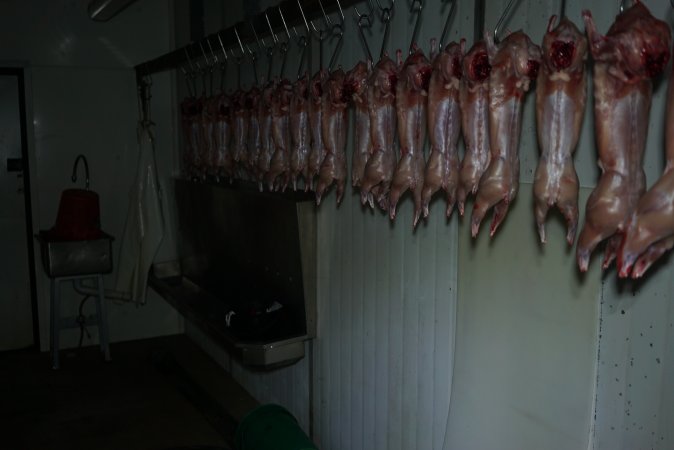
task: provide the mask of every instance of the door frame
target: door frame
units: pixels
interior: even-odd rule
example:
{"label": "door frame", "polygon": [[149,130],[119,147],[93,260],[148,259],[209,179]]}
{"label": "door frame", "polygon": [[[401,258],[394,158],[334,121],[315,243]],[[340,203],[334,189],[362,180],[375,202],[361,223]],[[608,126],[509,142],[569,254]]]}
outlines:
{"label": "door frame", "polygon": [[21,148],[21,155],[23,170],[23,186],[26,241],[26,250],[28,254],[28,270],[30,289],[33,344],[29,348],[35,350],[40,350],[40,334],[37,287],[35,247],[34,240],[33,209],[34,205],[31,184],[31,160],[35,159],[31,157],[29,141],[26,84],[26,67],[0,65],[0,76],[13,76],[17,77],[20,124]]}

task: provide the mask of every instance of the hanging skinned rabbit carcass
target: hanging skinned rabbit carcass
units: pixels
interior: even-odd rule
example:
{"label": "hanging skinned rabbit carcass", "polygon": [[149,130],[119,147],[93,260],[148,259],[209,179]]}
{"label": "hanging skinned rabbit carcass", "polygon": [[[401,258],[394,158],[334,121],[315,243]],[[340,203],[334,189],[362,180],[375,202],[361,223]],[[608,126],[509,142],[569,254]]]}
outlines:
{"label": "hanging skinned rabbit carcass", "polygon": [[620,277],[640,278],[657,260],[674,246],[674,75],[673,71],[669,81],[666,112],[665,133],[666,166],[663,174],[660,178],[646,193],[639,201],[632,215],[619,251],[617,262]]}
{"label": "hanging skinned rabbit carcass", "polygon": [[428,217],[431,198],[439,189],[444,190],[446,199],[446,218],[450,217],[454,208],[459,178],[459,166],[458,143],[461,126],[460,94],[461,62],[464,52],[465,40],[458,43],[452,42],[436,54],[432,49],[433,68],[428,89],[428,131],[430,139],[430,153],[425,170],[424,183],[422,193],[422,208],[424,217]]}
{"label": "hanging skinned rabbit carcass", "polygon": [[398,67],[386,52],[387,39],[389,34],[391,17],[393,13],[392,8],[380,8],[381,19],[385,27],[384,36],[381,48],[379,61],[373,68],[368,80],[367,95],[368,112],[370,125],[370,135],[372,150],[365,166],[360,192],[362,205],[368,204],[373,209],[375,201],[382,210],[388,212],[390,184],[393,177],[396,161],[395,143],[397,128],[397,124],[395,104],[396,98],[396,87],[398,79]]}
{"label": "hanging skinned rabbit carcass", "polygon": [[488,166],[491,158],[489,134],[489,83],[491,67],[485,41],[481,40],[475,43],[462,59],[462,76],[460,86],[461,127],[465,146],[465,153],[459,169],[459,184],[457,188],[457,199],[459,212],[463,217],[465,206],[465,202],[468,196],[477,194],[480,178]]}
{"label": "hanging skinned rabbit carcass", "polygon": [[670,57],[671,35],[669,26],[664,22],[653,17],[644,4],[638,2],[618,16],[605,37],[599,34],[589,11],[583,12],[589,40],[590,50],[594,60],[594,75],[595,131],[599,156],[599,163],[602,173],[598,183],[587,201],[585,221],[577,245],[577,261],[581,272],[587,271],[591,254],[598,244],[609,238],[602,267],[607,268],[615,257],[630,218],[645,190],[646,182],[642,162],[645,146],[652,92],[652,79],[663,71]]}
{"label": "hanging skinned rabbit carcass", "polygon": [[585,110],[586,96],[586,78],[585,63],[587,56],[587,41],[574,24],[564,16],[555,28],[556,16],[552,16],[543,40],[541,69],[537,79],[536,102],[536,117],[538,141],[541,153],[534,180],[535,216],[541,243],[546,243],[545,220],[549,208],[555,204],[567,220],[567,231],[566,240],[570,246],[574,243],[578,218],[578,200],[579,184],[573,161],[573,155],[579,138]]}
{"label": "hanging skinned rabbit carcass", "polygon": [[[422,211],[421,197],[424,181],[425,159],[424,155],[427,121],[427,105],[428,89],[432,68],[422,49],[418,47],[415,41],[421,17],[421,1],[414,1],[412,7],[418,13],[410,47],[409,55],[400,69],[398,81],[396,87],[396,111],[398,123],[398,133],[400,149],[400,156],[392,179],[390,196],[389,213],[391,220],[395,219],[398,201],[408,189],[412,192],[414,202],[413,227],[416,227]],[[401,54],[398,50],[398,57],[400,65]]]}
{"label": "hanging skinned rabbit carcass", "polygon": [[457,43],[453,42],[445,46],[444,42],[457,0],[452,0],[443,31],[438,41],[431,39],[431,50],[432,72],[428,92],[428,131],[430,139],[430,152],[425,172],[422,193],[422,208],[424,218],[428,217],[431,198],[440,189],[444,190],[446,199],[446,218],[450,217],[454,207],[459,178],[459,166],[458,143],[461,126],[460,93],[460,81],[462,77],[461,64],[465,49],[465,39]]}
{"label": "hanging skinned rabbit carcass", "polygon": [[482,220],[490,208],[494,208],[489,236],[493,236],[507,214],[510,205],[515,198],[519,187],[519,141],[522,124],[522,106],[524,97],[529,90],[531,81],[536,78],[541,59],[541,51],[523,31],[517,31],[508,35],[497,47],[488,34],[486,37],[488,50],[490,54],[491,67],[489,93],[489,128],[491,157],[489,165],[480,180],[471,218],[471,232],[473,237],[477,236]]}

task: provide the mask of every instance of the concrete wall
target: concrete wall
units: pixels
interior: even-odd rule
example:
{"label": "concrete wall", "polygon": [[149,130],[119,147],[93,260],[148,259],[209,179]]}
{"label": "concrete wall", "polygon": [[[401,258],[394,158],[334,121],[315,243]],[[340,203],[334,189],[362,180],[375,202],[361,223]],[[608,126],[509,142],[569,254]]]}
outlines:
{"label": "concrete wall", "polygon": [[[23,65],[27,71],[29,131],[34,224],[35,230],[50,228],[54,224],[61,190],[72,187],[70,176],[75,156],[81,152],[88,157],[91,174],[91,189],[100,194],[103,229],[117,238],[114,244],[113,255],[117,256],[128,205],[128,194],[136,170],[137,148],[136,133],[137,109],[134,64],[167,51],[171,47],[173,33],[169,2],[158,0],[138,2],[107,23],[97,23],[88,18],[85,2],[67,0],[47,1],[2,1],[0,20],[0,37],[4,43],[0,51],[0,59],[6,65]],[[182,318],[150,290],[147,306],[139,308],[132,305],[108,304],[111,340],[118,341],[182,332]],[[175,130],[172,113],[173,103],[171,74],[154,78],[153,120],[161,125],[156,136],[160,176],[166,189],[174,166]],[[40,264],[38,252],[37,263],[41,348],[48,348],[49,284]],[[63,291],[62,315],[76,315],[80,298],[68,285]],[[172,259],[175,255],[173,232],[169,228],[158,259]],[[62,347],[76,345],[80,332],[73,330],[62,334]],[[172,224],[171,207],[167,204],[167,223]],[[112,287],[114,274],[105,277],[107,286]],[[85,313],[93,312],[93,304],[88,304]],[[165,197],[172,198],[168,190]]]}

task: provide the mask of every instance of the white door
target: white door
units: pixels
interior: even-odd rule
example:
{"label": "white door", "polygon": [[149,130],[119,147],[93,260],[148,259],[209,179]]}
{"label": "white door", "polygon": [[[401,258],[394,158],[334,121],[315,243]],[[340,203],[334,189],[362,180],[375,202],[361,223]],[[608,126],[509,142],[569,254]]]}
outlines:
{"label": "white door", "polygon": [[0,351],[23,348],[33,345],[33,326],[29,258],[24,181],[24,154],[24,148],[21,117],[23,110],[23,87],[20,83],[21,71],[13,69],[0,70]]}

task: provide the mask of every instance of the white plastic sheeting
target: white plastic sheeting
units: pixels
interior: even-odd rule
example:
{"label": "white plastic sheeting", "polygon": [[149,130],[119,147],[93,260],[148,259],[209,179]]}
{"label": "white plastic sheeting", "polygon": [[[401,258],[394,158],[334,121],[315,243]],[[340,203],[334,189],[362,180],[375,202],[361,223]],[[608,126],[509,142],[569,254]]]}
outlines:
{"label": "white plastic sheeting", "polygon": [[157,176],[157,172],[153,134],[150,123],[139,123],[138,136],[139,150],[136,174],[129,196],[129,206],[118,261],[117,277],[115,291],[129,295],[132,301],[143,304],[146,300],[147,282],[150,270],[164,235],[164,219],[161,201],[161,190]]}

